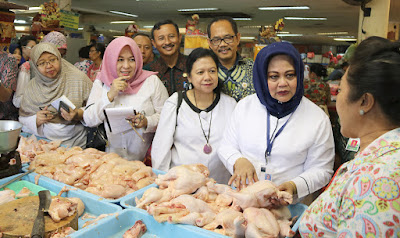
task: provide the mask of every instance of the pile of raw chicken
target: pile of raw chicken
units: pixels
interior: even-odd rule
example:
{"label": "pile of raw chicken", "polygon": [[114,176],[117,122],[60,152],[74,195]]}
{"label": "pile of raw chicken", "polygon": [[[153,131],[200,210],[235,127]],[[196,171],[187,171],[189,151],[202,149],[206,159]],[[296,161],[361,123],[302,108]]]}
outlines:
{"label": "pile of raw chicken", "polygon": [[33,135],[29,137],[29,138],[21,136],[20,139],[17,150],[20,154],[21,159],[21,163],[28,163],[34,160],[36,156],[37,155],[48,152],[56,150],[61,144],[61,141],[53,141],[49,142],[44,140],[38,140],[35,135]]}
{"label": "pile of raw chicken", "polygon": [[73,147],[69,149],[60,146],[57,150],[47,152],[37,155],[28,168],[33,169],[36,173],[75,187],[108,199],[116,199],[124,196],[153,183],[156,177],[151,168],[147,166],[142,162],[138,161],[129,161],[114,153],[106,153],[90,148],[83,150],[79,147]]}
{"label": "pile of raw chicken", "polygon": [[279,191],[275,185],[269,181],[259,181],[239,191],[233,190],[230,186],[221,184],[216,184],[213,179],[208,178],[209,172],[206,166],[198,164],[173,167],[166,175],[159,175],[155,182],[160,188],[151,187],[147,190],[140,199],[136,198],[136,207],[145,209],[159,222],[164,222],[190,224],[225,235],[235,237],[293,237],[294,233],[291,229],[292,220],[290,211],[286,205],[290,204],[293,200],[292,195],[286,192]]}

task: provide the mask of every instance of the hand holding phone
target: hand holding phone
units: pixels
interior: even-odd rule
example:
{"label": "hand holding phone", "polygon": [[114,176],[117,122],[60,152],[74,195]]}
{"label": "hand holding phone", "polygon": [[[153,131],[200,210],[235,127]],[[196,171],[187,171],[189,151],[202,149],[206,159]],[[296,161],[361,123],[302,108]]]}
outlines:
{"label": "hand holding phone", "polygon": [[69,107],[67,104],[62,101],[60,101],[59,108],[59,113],[61,113],[61,108],[63,108],[68,114],[70,112]]}

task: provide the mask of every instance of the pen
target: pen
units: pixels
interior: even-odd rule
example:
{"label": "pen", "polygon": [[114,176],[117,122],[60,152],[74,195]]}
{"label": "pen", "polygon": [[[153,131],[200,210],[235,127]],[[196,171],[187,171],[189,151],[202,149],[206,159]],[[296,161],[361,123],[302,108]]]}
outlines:
{"label": "pen", "polygon": [[130,119],[126,118],[124,119],[130,124],[132,128],[135,132],[141,139],[144,143],[145,141],[143,138],[138,132],[132,123],[132,121]]}

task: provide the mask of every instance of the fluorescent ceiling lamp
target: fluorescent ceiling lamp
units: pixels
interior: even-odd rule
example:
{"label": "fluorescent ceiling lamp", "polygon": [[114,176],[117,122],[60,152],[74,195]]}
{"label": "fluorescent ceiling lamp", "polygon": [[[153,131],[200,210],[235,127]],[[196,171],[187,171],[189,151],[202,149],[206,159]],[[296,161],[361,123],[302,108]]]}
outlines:
{"label": "fluorescent ceiling lamp", "polygon": [[282,37],[292,37],[299,36],[303,36],[303,34],[277,34],[277,36]]}
{"label": "fluorescent ceiling lamp", "polygon": [[254,37],[240,37],[241,41],[242,39],[245,40],[253,40],[256,38]]}
{"label": "fluorescent ceiling lamp", "polygon": [[143,26],[142,28],[148,29],[152,29],[154,27],[152,26],[151,26],[147,25],[149,26]]}
{"label": "fluorescent ceiling lamp", "polygon": [[233,18],[233,20],[239,21],[240,20],[252,20],[252,18]]}
{"label": "fluorescent ceiling lamp", "polygon": [[15,26],[15,30],[18,31],[25,31],[26,29],[26,27],[24,26]]}
{"label": "fluorescent ceiling lamp", "polygon": [[113,10],[108,12],[113,13],[115,14],[127,16],[132,17],[138,17],[138,15],[136,15],[128,13],[117,11],[115,11]]}
{"label": "fluorescent ceiling lamp", "polygon": [[30,11],[41,10],[41,7],[29,7],[29,9]]}
{"label": "fluorescent ceiling lamp", "polygon": [[41,7],[29,7],[29,9],[28,10],[24,10],[16,9],[10,10],[16,13],[36,13],[40,11],[41,9]]}
{"label": "fluorescent ceiling lamp", "polygon": [[113,24],[133,24],[136,22],[134,21],[113,21],[109,23]]}
{"label": "fluorescent ceiling lamp", "polygon": [[79,30],[83,30],[85,28],[82,27],[80,28],[77,29]]}
{"label": "fluorescent ceiling lamp", "polygon": [[182,12],[187,12],[202,11],[215,11],[220,9],[218,8],[197,8],[195,9],[177,9],[177,11]]}
{"label": "fluorescent ceiling lamp", "polygon": [[327,20],[327,18],[323,18],[311,17],[284,17],[284,19],[289,20]]}
{"label": "fluorescent ceiling lamp", "polygon": [[28,22],[24,20],[19,20],[15,19],[14,22],[16,24],[25,24]]}
{"label": "fluorescent ceiling lamp", "polygon": [[262,10],[273,10],[271,11],[280,10],[306,10],[311,9],[307,6],[282,6],[278,7],[260,7],[257,9]]}
{"label": "fluorescent ceiling lamp", "polygon": [[357,39],[353,38],[334,38],[335,41],[357,41]]}
{"label": "fluorescent ceiling lamp", "polygon": [[123,37],[125,35],[117,35],[112,37],[115,37],[113,38]]}
{"label": "fluorescent ceiling lamp", "polygon": [[347,32],[333,32],[329,33],[317,33],[317,35],[345,35],[349,33]]}

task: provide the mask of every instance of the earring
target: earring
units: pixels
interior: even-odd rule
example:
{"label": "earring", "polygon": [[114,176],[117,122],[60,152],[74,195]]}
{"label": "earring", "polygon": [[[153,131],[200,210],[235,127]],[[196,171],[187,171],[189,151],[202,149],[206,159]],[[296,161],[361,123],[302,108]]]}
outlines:
{"label": "earring", "polygon": [[363,112],[365,111],[361,109],[359,112],[360,115],[363,116],[365,112]]}

